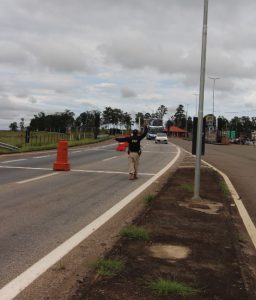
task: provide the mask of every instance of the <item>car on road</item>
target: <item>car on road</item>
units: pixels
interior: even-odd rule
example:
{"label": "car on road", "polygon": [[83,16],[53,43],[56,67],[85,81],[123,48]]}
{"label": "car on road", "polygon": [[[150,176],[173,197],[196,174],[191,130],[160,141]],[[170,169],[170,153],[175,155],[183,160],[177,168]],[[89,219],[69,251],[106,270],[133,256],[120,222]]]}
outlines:
{"label": "car on road", "polygon": [[166,143],[167,145],[168,141],[168,138],[166,133],[162,132],[163,133],[157,133],[155,139],[155,143]]}

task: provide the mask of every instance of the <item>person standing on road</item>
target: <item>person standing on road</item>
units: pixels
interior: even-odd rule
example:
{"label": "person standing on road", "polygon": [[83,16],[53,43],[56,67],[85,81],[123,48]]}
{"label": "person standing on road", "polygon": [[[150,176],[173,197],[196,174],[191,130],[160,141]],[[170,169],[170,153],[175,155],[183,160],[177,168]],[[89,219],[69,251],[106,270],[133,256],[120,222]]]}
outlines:
{"label": "person standing on road", "polygon": [[116,138],[115,140],[119,142],[128,142],[128,160],[129,176],[129,180],[133,180],[138,178],[138,172],[139,160],[141,153],[141,149],[140,142],[147,134],[148,130],[148,126],[144,126],[144,131],[142,135],[138,135],[138,130],[133,130],[131,136],[122,138]]}

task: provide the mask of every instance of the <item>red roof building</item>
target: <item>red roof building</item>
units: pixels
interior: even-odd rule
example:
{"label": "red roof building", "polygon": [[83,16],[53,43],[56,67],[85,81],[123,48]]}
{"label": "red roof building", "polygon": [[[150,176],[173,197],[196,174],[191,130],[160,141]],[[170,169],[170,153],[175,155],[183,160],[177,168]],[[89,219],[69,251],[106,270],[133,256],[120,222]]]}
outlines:
{"label": "red roof building", "polygon": [[165,129],[165,132],[166,130],[168,136],[181,137],[185,137],[187,132],[186,130],[180,128],[175,126],[171,126],[171,127]]}

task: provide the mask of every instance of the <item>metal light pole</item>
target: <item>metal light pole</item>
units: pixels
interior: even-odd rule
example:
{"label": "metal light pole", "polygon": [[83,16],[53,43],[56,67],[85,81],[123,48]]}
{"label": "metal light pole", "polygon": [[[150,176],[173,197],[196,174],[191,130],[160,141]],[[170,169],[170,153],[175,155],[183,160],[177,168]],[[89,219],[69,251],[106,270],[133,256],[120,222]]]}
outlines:
{"label": "metal light pole", "polygon": [[198,115],[198,111],[197,106],[198,98],[199,94],[197,93],[192,94],[195,96],[196,96],[196,107],[195,114],[196,118]]}
{"label": "metal light pole", "polygon": [[186,116],[186,137],[188,137],[188,108],[189,104],[185,104],[187,105]]}
{"label": "metal light pole", "polygon": [[214,117],[214,99],[215,93],[214,95],[215,87],[215,81],[221,78],[219,77],[212,77],[208,76],[209,79],[213,80],[213,119]]}
{"label": "metal light pole", "polygon": [[203,121],[203,113],[204,97],[205,75],[206,56],[207,36],[207,31],[208,9],[208,0],[204,0],[204,11],[203,24],[202,41],[201,60],[200,83],[199,109],[198,116],[197,132],[196,155],[195,175],[194,190],[194,195],[192,199],[195,200],[199,200],[201,199],[199,194],[200,186],[200,182],[201,154],[202,147]]}

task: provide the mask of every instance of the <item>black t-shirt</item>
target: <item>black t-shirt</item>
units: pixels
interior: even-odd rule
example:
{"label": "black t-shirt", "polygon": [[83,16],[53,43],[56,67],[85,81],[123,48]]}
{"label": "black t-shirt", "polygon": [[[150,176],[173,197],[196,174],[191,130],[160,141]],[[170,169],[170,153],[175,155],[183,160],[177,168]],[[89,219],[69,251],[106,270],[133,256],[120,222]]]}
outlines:
{"label": "black t-shirt", "polygon": [[128,137],[122,138],[116,138],[116,141],[121,142],[128,142],[129,146],[128,147],[128,151],[133,152],[140,152],[141,148],[140,146],[140,142],[146,135],[148,131],[148,129],[146,126],[142,135],[136,135]]}

